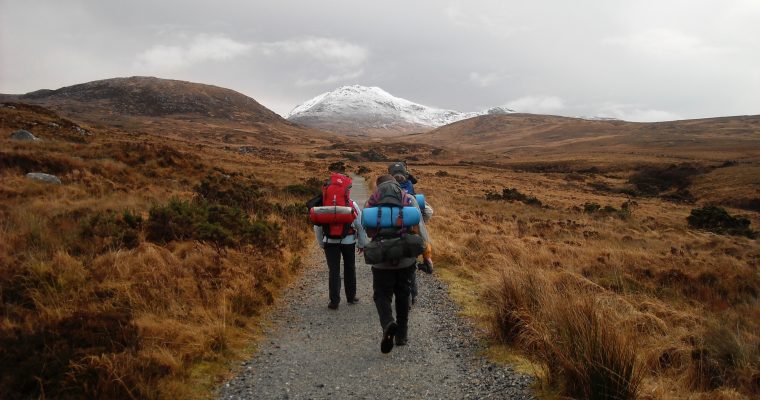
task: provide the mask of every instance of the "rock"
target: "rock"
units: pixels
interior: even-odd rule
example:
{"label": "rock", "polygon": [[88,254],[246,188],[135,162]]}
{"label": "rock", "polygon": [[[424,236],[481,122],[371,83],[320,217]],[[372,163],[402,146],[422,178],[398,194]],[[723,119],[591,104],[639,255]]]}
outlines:
{"label": "rock", "polygon": [[92,136],[92,133],[87,130],[82,128],[78,126],[74,126],[72,129],[77,133],[83,136]]}
{"label": "rock", "polygon": [[14,140],[25,141],[41,141],[41,139],[35,136],[30,132],[22,129],[23,130],[18,130],[12,133],[10,137],[10,138]]}
{"label": "rock", "polygon": [[39,180],[48,183],[54,184],[58,184],[60,185],[62,183],[60,179],[56,176],[44,173],[40,173],[34,172],[35,173],[30,173],[26,174],[26,177],[32,179]]}

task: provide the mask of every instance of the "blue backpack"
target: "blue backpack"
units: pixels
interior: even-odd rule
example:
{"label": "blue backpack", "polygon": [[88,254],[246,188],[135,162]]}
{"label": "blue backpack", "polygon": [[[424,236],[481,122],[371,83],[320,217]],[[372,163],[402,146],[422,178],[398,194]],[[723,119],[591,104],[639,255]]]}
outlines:
{"label": "blue backpack", "polygon": [[404,190],[409,194],[414,196],[416,194],[415,191],[413,184],[408,180],[404,181],[406,182],[400,184],[400,187]]}

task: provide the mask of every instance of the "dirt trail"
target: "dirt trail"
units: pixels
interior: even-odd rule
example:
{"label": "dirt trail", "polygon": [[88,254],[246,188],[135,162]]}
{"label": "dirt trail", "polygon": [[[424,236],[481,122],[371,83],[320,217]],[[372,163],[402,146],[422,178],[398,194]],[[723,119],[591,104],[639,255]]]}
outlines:
{"label": "dirt trail", "polygon": [[[372,276],[370,267],[363,262],[363,257],[357,256],[357,289],[360,304],[348,305],[343,297],[338,311],[328,310],[327,269],[322,251],[314,243],[303,275],[295,285],[286,291],[284,300],[272,314],[272,326],[254,358],[242,364],[240,374],[219,390],[220,399],[376,399],[398,399],[413,398],[436,399],[486,398],[523,399],[533,398],[526,389],[531,379],[501,366],[490,363],[479,356],[480,346],[474,338],[474,329],[457,315],[458,309],[448,297],[445,285],[432,276],[419,272],[420,297],[410,314],[408,346],[396,346],[390,354],[382,354],[379,346],[381,331],[377,314],[372,298]],[[363,204],[367,197],[367,188],[363,178],[355,176],[351,195],[357,203]]]}

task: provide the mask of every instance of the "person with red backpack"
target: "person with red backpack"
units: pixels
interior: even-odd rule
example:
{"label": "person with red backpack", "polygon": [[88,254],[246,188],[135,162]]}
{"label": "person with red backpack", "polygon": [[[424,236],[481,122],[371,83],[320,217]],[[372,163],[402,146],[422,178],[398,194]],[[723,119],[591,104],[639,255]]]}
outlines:
{"label": "person with red backpack", "polygon": [[343,272],[347,304],[355,304],[359,302],[356,291],[355,251],[361,254],[367,241],[365,230],[361,224],[362,212],[358,204],[349,198],[352,181],[349,177],[338,173],[332,173],[329,179],[323,187],[321,205],[310,208],[310,218],[314,224],[314,231],[318,245],[324,250],[329,272],[329,300],[328,309],[337,310],[341,299],[340,294],[341,289],[340,268],[341,257],[343,260]]}
{"label": "person with red backpack", "polygon": [[[378,313],[382,330],[381,353],[389,353],[395,345],[406,345],[408,341],[409,300],[413,276],[416,270],[416,259],[423,252],[429,239],[416,198],[403,190],[392,175],[383,175],[376,179],[377,187],[366,202],[362,222],[368,230],[368,235],[373,239],[366,245],[364,255],[366,263],[372,266],[373,282],[373,297]],[[392,305],[395,301],[396,318],[394,319]]]}

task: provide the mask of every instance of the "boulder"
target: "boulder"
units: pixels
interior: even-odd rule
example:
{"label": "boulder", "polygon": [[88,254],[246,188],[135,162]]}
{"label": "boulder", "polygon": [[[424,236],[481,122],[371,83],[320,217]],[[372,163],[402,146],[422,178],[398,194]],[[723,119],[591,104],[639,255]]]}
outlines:
{"label": "boulder", "polygon": [[32,179],[39,180],[48,183],[54,184],[58,184],[60,185],[62,183],[60,179],[56,176],[44,173],[32,172],[34,173],[30,173],[26,174],[26,177]]}
{"label": "boulder", "polygon": [[30,132],[22,129],[23,130],[18,130],[12,133],[10,137],[10,138],[14,140],[25,141],[40,141],[41,139],[35,136]]}

